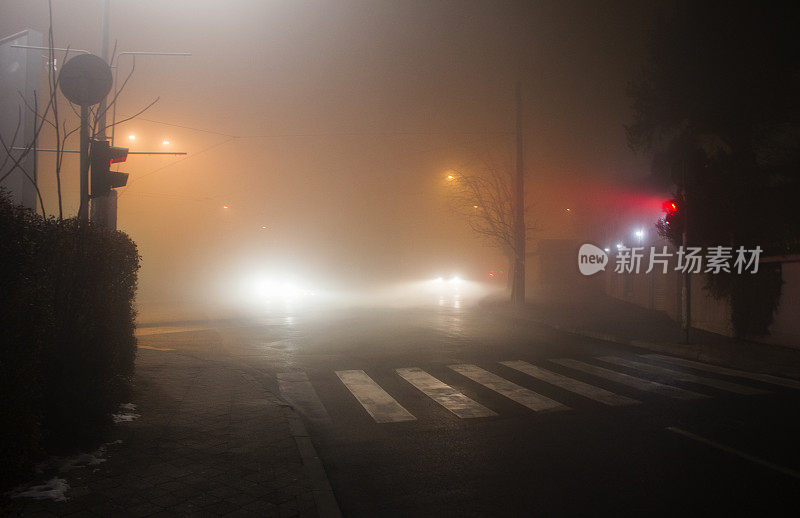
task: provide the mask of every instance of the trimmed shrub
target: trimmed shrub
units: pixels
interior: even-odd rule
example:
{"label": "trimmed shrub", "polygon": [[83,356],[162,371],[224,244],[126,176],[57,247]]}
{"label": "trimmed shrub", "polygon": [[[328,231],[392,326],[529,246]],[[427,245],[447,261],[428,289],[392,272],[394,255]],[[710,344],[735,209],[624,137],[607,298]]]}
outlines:
{"label": "trimmed shrub", "polygon": [[40,217],[28,210],[13,205],[0,194],[0,327],[4,336],[0,350],[0,462],[4,467],[2,484],[7,485],[41,455],[78,448],[97,440],[111,421],[111,415],[128,397],[133,373],[136,345],[134,334],[134,300],[139,259],[137,248],[126,234],[71,219],[60,221]]}

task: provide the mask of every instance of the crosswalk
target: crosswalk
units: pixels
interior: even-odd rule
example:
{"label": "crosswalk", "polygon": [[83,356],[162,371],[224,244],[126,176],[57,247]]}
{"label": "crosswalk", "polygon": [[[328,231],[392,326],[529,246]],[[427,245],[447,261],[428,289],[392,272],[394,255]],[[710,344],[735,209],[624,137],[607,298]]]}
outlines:
{"label": "crosswalk", "polygon": [[634,404],[639,404],[637,400],[616,394],[607,390],[546,370],[523,361],[506,361],[500,363],[530,376],[607,405],[616,406]]}
{"label": "crosswalk", "polygon": [[385,391],[362,370],[336,371],[339,378],[377,423],[383,423],[415,420],[416,418]]}
{"label": "crosswalk", "polygon": [[587,373],[597,377],[601,378],[645,392],[652,392],[672,398],[681,399],[689,399],[706,398],[708,396],[676,387],[636,377],[630,375],[572,359],[554,359],[553,362],[563,366]]}
{"label": "crosswalk", "polygon": [[[488,394],[487,390],[531,412],[566,412],[571,408],[548,391],[545,395],[492,371],[515,373],[514,380],[530,379],[538,386],[554,386],[556,394],[565,391],[587,401],[610,407],[640,405],[643,401],[613,391],[621,387],[623,391],[639,391],[659,397],[681,400],[710,399],[712,395],[672,385],[678,382],[741,396],[755,396],[767,394],[769,390],[679,369],[690,369],[782,387],[800,390],[800,382],[770,375],[737,370],[663,355],[645,354],[634,359],[615,356],[600,356],[592,359],[552,358],[544,361],[560,367],[562,373],[521,360],[499,361],[499,368],[463,363],[447,365],[452,374],[438,377],[419,367],[396,368],[393,372],[406,383],[383,387],[363,370],[335,370],[336,376],[362,409],[375,423],[392,423],[416,421],[418,417],[398,402],[398,388],[406,387],[422,394],[459,419],[485,418],[500,415],[496,397],[489,402],[476,400],[442,380],[456,377],[455,385],[466,388],[469,394]],[[280,388],[285,397],[310,418],[328,420],[326,410],[305,373],[278,374]],[[667,367],[653,362],[667,363]],[[635,372],[636,376],[622,371]]]}
{"label": "crosswalk", "polygon": [[768,392],[766,391],[722,380],[694,375],[695,374],[685,373],[657,366],[610,356],[600,357],[601,360],[630,368],[657,375],[666,375],[678,380],[704,385],[721,390],[744,395],[762,394]]}
{"label": "crosswalk", "polygon": [[419,368],[396,369],[397,373],[407,381],[460,418],[483,417],[497,415],[495,412],[476,402]]}

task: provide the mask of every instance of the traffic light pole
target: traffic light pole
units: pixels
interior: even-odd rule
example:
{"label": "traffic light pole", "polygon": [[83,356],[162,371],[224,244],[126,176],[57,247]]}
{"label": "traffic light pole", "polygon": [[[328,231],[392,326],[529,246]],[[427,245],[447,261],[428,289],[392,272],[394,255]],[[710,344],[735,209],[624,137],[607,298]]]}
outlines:
{"label": "traffic light pole", "polygon": [[[116,65],[112,64],[109,52],[109,32],[110,0],[104,0],[103,6],[101,58],[114,68],[114,94],[112,108],[111,145],[114,144],[117,84],[117,79],[119,68],[119,58],[124,55],[154,55],[189,56],[189,53],[139,52],[121,52],[115,57]],[[112,189],[108,192],[92,198],[92,221],[114,230],[116,229],[117,215],[117,191]],[[103,98],[98,109],[98,133],[95,138],[102,140],[106,139],[107,113],[107,98]],[[154,153],[142,153],[146,154],[156,154]]]}
{"label": "traffic light pole", "polygon": [[89,107],[86,105],[81,105],[80,148],[80,202],[78,214],[78,219],[82,222],[87,222],[89,218]]}
{"label": "traffic light pole", "polygon": [[[686,267],[682,273],[682,284],[681,288],[682,300],[682,312],[683,316],[682,327],[684,343],[690,345],[691,313],[691,274]],[[686,253],[688,245],[688,207],[686,162],[684,158],[682,165],[683,217],[682,242],[684,253]]]}
{"label": "traffic light pole", "polygon": [[[116,214],[117,192],[112,189],[108,192],[97,196],[93,196],[91,206],[91,220],[113,230],[116,230]],[[104,0],[103,5],[101,57],[106,63],[109,63],[109,22],[110,0]],[[107,97],[104,97],[101,102],[98,108],[98,132],[96,138],[100,140],[105,140],[106,136],[106,125]]]}

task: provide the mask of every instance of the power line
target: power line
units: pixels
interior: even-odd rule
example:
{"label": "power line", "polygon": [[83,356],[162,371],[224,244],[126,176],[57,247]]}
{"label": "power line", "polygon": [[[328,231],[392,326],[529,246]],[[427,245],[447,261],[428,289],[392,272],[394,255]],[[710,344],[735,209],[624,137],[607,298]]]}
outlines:
{"label": "power line", "polygon": [[499,136],[506,135],[513,135],[513,132],[505,131],[463,131],[441,130],[413,131],[368,131],[360,132],[356,131],[346,132],[285,133],[251,134],[235,135],[205,128],[183,125],[150,119],[141,117],[134,119],[167,126],[220,135],[232,138],[245,139],[276,138],[303,138],[328,137],[373,136],[435,136],[439,135],[443,136],[450,135],[456,136],[475,135],[484,135],[488,136],[495,135]]}
{"label": "power line", "polygon": [[197,152],[187,155],[184,157],[171,163],[148,172],[135,178],[130,182],[125,190],[119,195],[121,196],[128,192],[132,184],[141,179],[173,166],[181,162],[204,153],[236,139],[236,137],[231,137],[225,140],[204,148]]}
{"label": "power line", "polygon": [[138,117],[134,120],[139,120],[158,124],[201,132],[209,133],[232,138],[238,138],[234,135],[208,129],[189,126],[159,121],[141,117]]}

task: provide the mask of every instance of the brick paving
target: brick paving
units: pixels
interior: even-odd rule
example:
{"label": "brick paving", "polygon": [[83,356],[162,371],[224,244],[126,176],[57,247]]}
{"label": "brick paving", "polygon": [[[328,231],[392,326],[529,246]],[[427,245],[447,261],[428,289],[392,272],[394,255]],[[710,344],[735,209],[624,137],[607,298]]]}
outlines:
{"label": "brick paving", "polygon": [[107,446],[106,462],[58,474],[70,484],[66,502],[23,499],[6,500],[0,507],[0,514],[12,516],[259,516],[266,517],[317,516],[312,487],[290,427],[291,412],[280,401],[245,370],[221,361],[197,358],[176,352],[139,349],[134,397],[138,419],[117,424],[109,441],[122,440]]}

